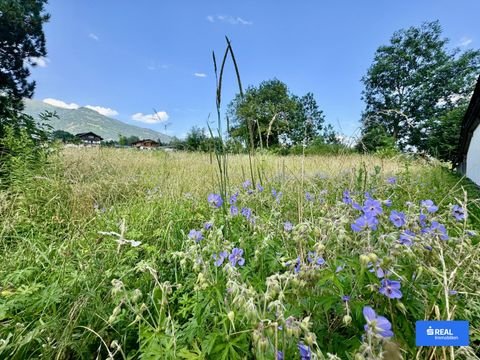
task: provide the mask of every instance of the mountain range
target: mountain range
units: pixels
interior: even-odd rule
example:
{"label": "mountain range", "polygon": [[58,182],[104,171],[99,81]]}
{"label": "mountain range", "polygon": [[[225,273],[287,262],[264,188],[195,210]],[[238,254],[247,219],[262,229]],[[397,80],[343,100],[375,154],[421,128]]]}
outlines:
{"label": "mountain range", "polygon": [[24,113],[31,116],[38,121],[41,113],[46,111],[55,112],[59,118],[52,117],[49,121],[54,130],[63,130],[75,134],[85,132],[93,132],[99,135],[105,140],[118,140],[120,134],[127,137],[132,136],[136,136],[142,139],[151,139],[155,140],[159,139],[163,143],[170,143],[172,138],[164,134],[153,130],[131,125],[115,119],[102,115],[95,111],[85,107],[81,107],[76,109],[67,109],[54,106],[38,100],[26,99],[24,101],[25,106]]}

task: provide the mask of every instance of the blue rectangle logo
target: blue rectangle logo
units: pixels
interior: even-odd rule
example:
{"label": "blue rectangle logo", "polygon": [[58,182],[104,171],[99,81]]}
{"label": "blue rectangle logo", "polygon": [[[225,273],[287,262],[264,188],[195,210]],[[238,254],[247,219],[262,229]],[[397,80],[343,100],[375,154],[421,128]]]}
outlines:
{"label": "blue rectangle logo", "polygon": [[469,321],[416,321],[416,346],[469,346]]}

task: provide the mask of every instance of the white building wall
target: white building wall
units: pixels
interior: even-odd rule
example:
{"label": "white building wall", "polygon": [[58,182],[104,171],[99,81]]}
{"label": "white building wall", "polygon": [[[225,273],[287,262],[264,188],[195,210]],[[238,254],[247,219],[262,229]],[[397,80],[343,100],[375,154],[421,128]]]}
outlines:
{"label": "white building wall", "polygon": [[475,130],[471,139],[467,155],[466,168],[466,175],[477,184],[480,185],[480,124]]}

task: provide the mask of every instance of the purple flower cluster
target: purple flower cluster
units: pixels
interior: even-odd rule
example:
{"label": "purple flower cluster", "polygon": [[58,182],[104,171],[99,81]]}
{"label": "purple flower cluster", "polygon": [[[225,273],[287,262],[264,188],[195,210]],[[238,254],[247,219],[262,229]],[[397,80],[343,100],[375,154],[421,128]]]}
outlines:
{"label": "purple flower cluster", "polygon": [[227,257],[233,267],[239,266],[243,266],[245,264],[245,260],[243,256],[243,249],[239,248],[234,248],[230,254],[226,251],[223,251],[217,254],[213,254],[212,257],[214,261],[214,265],[217,267],[221,266],[224,262]]}
{"label": "purple flower cluster", "polygon": [[199,230],[191,229],[188,235],[188,237],[198,243],[199,242],[204,238],[202,232]]}
{"label": "purple flower cluster", "polygon": [[445,241],[449,239],[449,237],[445,226],[442,224],[436,221],[432,221],[430,227],[423,228],[423,232],[427,234],[438,237],[442,240]]}
{"label": "purple flower cluster", "polygon": [[[381,202],[372,198],[369,193],[365,193],[366,199],[362,207],[357,203],[353,202],[349,196],[349,192],[348,195],[347,200],[350,199],[351,203],[354,208],[363,212],[363,215],[356,219],[354,223],[351,224],[351,227],[354,232],[359,232],[367,229],[376,230],[379,222],[378,221],[377,216],[382,214],[383,212],[382,206]],[[344,192],[344,203],[345,201],[345,194]]]}
{"label": "purple flower cluster", "polygon": [[274,189],[273,188],[271,192],[272,194],[272,195],[277,203],[279,203],[281,199],[282,195],[282,192],[278,192]]}
{"label": "purple flower cluster", "polygon": [[425,200],[421,201],[421,207],[426,209],[429,213],[434,213],[438,210],[438,206],[436,206],[432,200]]}
{"label": "purple flower cluster", "polygon": [[466,217],[465,211],[464,208],[458,205],[454,205],[452,208],[452,215],[457,221],[461,221],[465,219]]}
{"label": "purple flower cluster", "polygon": [[223,200],[220,194],[216,194],[213,193],[209,194],[207,200],[209,204],[215,208],[220,208],[223,204]]}
{"label": "purple flower cluster", "polygon": [[401,244],[409,247],[413,245],[413,241],[415,237],[415,233],[413,231],[409,230],[404,230],[400,235],[399,241],[397,241]]}

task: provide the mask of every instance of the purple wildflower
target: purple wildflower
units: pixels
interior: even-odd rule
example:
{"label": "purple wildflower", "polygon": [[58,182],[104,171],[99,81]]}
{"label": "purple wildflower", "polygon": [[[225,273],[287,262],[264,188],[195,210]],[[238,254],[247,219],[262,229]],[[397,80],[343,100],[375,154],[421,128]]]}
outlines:
{"label": "purple wildflower", "polygon": [[296,264],[295,262],[294,272],[296,273],[300,272],[301,266],[301,261],[300,257],[297,257]]}
{"label": "purple wildflower", "polygon": [[220,194],[216,194],[212,193],[208,195],[208,199],[207,199],[209,204],[216,208],[220,208],[222,206],[223,202],[223,200]]}
{"label": "purple wildflower", "polygon": [[250,219],[252,215],[252,210],[249,208],[245,208],[245,207],[241,209],[241,213],[243,217],[244,216],[247,220],[251,220]]}
{"label": "purple wildflower", "polygon": [[449,295],[453,296],[458,294],[459,293],[455,290],[449,290]]}
{"label": "purple wildflower", "polygon": [[467,230],[466,232],[468,236],[472,237],[476,236],[476,232],[471,230]]}
{"label": "purple wildflower", "polygon": [[387,179],[387,183],[392,184],[396,184],[397,180],[396,177],[390,177],[388,178]]}
{"label": "purple wildflower", "polygon": [[366,229],[370,229],[375,230],[377,229],[378,221],[374,216],[364,215],[360,216],[362,217],[357,218],[355,222],[351,224],[352,231],[359,232]]}
{"label": "purple wildflower", "polygon": [[307,261],[310,263],[315,263],[315,265],[321,266],[325,264],[325,260],[321,256],[317,256],[317,253],[315,252],[309,251],[307,255]]}
{"label": "purple wildflower", "polygon": [[427,216],[424,214],[420,214],[419,217],[419,223],[422,228],[423,228],[427,226],[426,222]]}
{"label": "purple wildflower", "polygon": [[244,181],[242,185],[245,190],[246,190],[252,185],[251,181],[247,179],[248,180]]}
{"label": "purple wildflower", "polygon": [[344,265],[341,265],[337,266],[337,267],[335,272],[338,273],[342,271],[343,271],[344,267]]}
{"label": "purple wildflower", "polygon": [[213,227],[213,223],[211,222],[205,222],[204,227],[204,229],[208,231],[209,230]]}
{"label": "purple wildflower", "polygon": [[402,298],[402,294],[400,290],[401,285],[400,281],[391,280],[385,279],[384,278],[381,282],[382,286],[379,290],[380,293],[386,296],[391,299],[393,299],[398,298],[398,299]]}
{"label": "purple wildflower", "polygon": [[282,195],[282,192],[278,192],[274,189],[272,189],[272,195],[275,199],[277,203],[279,203],[281,199]]}
{"label": "purple wildflower", "polygon": [[384,275],[389,275],[390,273],[389,271],[385,271],[381,266],[380,268],[380,261],[377,261],[377,262],[375,265],[371,262],[368,263],[368,266],[369,272],[375,272],[377,278],[381,279],[382,278],[386,276]]}
{"label": "purple wildflower", "polygon": [[282,351],[278,350],[276,354],[276,359],[274,360],[284,360],[284,353]]}
{"label": "purple wildflower", "polygon": [[310,192],[306,192],[305,194],[305,198],[307,202],[311,202],[314,201],[314,197]]}
{"label": "purple wildflower", "polygon": [[230,205],[234,205],[237,201],[238,195],[239,195],[238,190],[237,192],[230,196],[230,197],[229,201]]}
{"label": "purple wildflower", "polygon": [[346,204],[352,204],[353,201],[350,195],[350,192],[347,190],[346,189],[343,193],[343,197],[342,201]]}
{"label": "purple wildflower", "polygon": [[428,212],[433,213],[437,211],[438,210],[438,206],[436,206],[432,200],[424,200],[422,201],[421,202],[421,206],[425,208]]}
{"label": "purple wildflower", "polygon": [[310,347],[302,343],[298,343],[298,347],[300,355],[300,359],[303,360],[310,360],[311,358],[311,352]]}
{"label": "purple wildflower", "polygon": [[462,207],[458,205],[454,205],[452,208],[452,215],[457,221],[461,221],[465,219],[466,215],[464,210],[463,207]]}
{"label": "purple wildflower", "polygon": [[434,236],[439,236],[441,240],[445,241],[449,239],[446,228],[444,225],[436,221],[432,221],[430,227],[425,229],[425,232],[430,234]]}
{"label": "purple wildflower", "polygon": [[191,239],[197,242],[197,243],[203,239],[203,235],[201,231],[198,231],[194,229],[193,229],[189,231],[188,237]]}
{"label": "purple wildflower", "polygon": [[352,203],[351,203],[353,208],[360,211],[363,211],[363,209],[361,205],[356,202],[352,201]]}
{"label": "purple wildflower", "polygon": [[289,232],[293,230],[293,226],[291,222],[287,221],[284,224],[284,230],[285,232]]}
{"label": "purple wildflower", "polygon": [[347,302],[349,301],[351,297],[347,295],[343,295],[345,296],[342,296],[342,301]]}
{"label": "purple wildflower", "polygon": [[229,256],[229,260],[231,264],[231,265],[235,267],[238,263],[239,266],[243,266],[245,262],[245,259],[242,257],[243,253],[243,249],[239,248],[234,248]]}
{"label": "purple wildflower", "polygon": [[364,203],[364,205],[362,209],[364,211],[365,215],[376,216],[382,214],[383,211],[382,208],[380,201],[369,198]]}
{"label": "purple wildflower", "polygon": [[405,230],[400,236],[399,243],[406,246],[412,246],[415,235],[415,234],[413,231],[409,230]]}
{"label": "purple wildflower", "polygon": [[400,212],[393,210],[392,211],[389,218],[395,227],[399,228],[406,224],[405,215],[403,212]]}
{"label": "purple wildflower", "polygon": [[237,207],[233,205],[230,208],[230,215],[233,216],[237,216],[239,212]]}
{"label": "purple wildflower", "polygon": [[212,257],[215,260],[214,265],[217,267],[221,266],[226,258],[227,258],[228,254],[228,252],[227,251],[223,251],[218,254],[213,254]]}
{"label": "purple wildflower", "polygon": [[256,187],[258,192],[262,192],[264,191],[264,187],[259,183],[257,183]]}
{"label": "purple wildflower", "polygon": [[389,338],[394,335],[391,329],[392,327],[391,323],[386,318],[382,316],[378,316],[372,308],[366,305],[363,309],[363,314],[365,319],[367,323],[364,327],[365,331],[369,334],[378,335],[384,338]]}
{"label": "purple wildflower", "polygon": [[383,204],[388,207],[391,207],[392,205],[392,201],[391,199],[387,199],[383,201]]}

